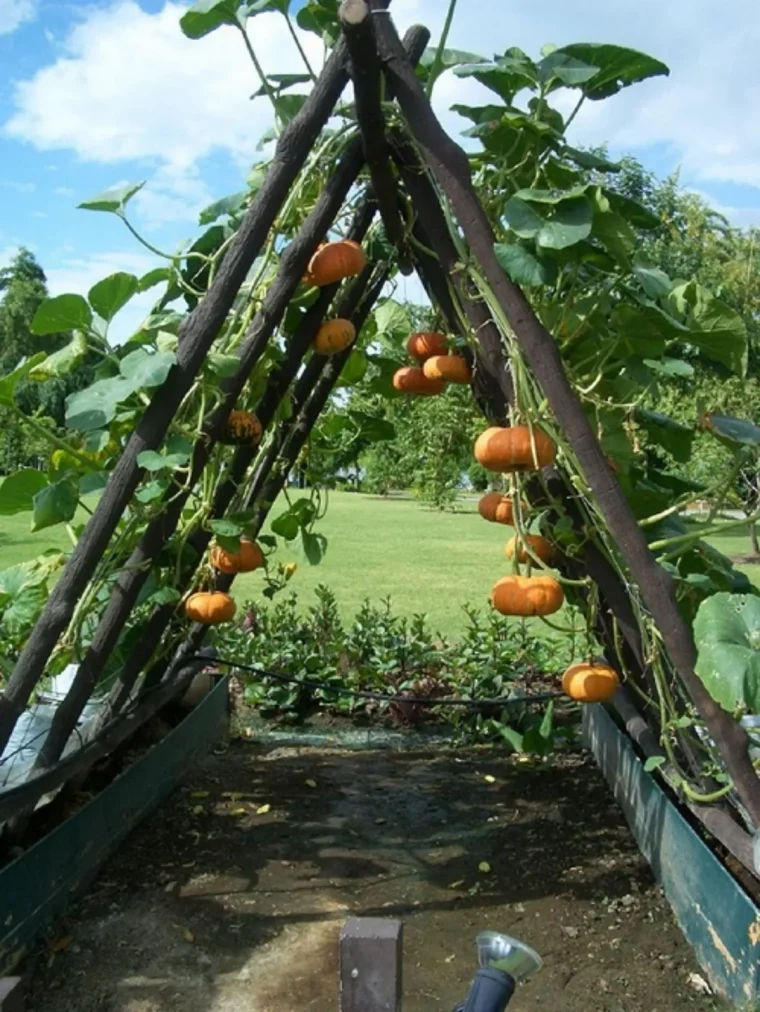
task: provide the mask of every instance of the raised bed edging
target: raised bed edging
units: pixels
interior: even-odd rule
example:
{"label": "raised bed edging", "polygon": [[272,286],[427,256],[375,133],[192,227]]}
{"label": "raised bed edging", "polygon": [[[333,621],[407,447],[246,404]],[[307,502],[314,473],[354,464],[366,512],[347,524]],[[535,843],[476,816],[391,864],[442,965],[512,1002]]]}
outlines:
{"label": "raised bed edging", "polygon": [[583,707],[583,740],[594,755],[620,806],[642,853],[649,863],[673,910],[677,921],[713,989],[730,1000],[742,1004],[760,998],[760,910],[693,829],[650,774],[646,772],[631,743],[601,704]]}
{"label": "raised bed edging", "polygon": [[193,761],[226,735],[229,721],[228,677],[220,680],[192,711],[165,737],[133,763],[81,809],[63,822],[0,872],[0,977],[13,970],[48,924],[84,892],[104,862],[135,827],[171,791]]}

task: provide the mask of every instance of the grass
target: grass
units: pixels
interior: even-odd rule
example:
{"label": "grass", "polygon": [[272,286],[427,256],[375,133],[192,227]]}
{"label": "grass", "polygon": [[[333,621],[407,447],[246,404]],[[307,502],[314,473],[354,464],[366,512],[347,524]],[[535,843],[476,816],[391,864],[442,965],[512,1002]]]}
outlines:
{"label": "grass", "polygon": [[[299,567],[290,585],[307,604],[317,583],[327,583],[336,594],[344,617],[352,616],[367,596],[375,602],[391,596],[396,611],[408,614],[426,612],[434,629],[453,637],[460,634],[466,623],[463,605],[486,607],[491,584],[509,571],[502,549],[510,534],[507,528],[481,521],[474,502],[462,502],[456,513],[439,513],[420,506],[411,499],[388,499],[344,493],[331,493],[328,512],[317,528],[328,538],[328,549],[321,565],[310,567],[295,543],[280,550],[278,557],[282,562],[295,561]],[[70,548],[65,531],[59,526],[31,535],[28,514],[0,518],[0,568],[10,567],[49,548]],[[750,552],[749,540],[742,528],[710,540],[727,555],[744,555]],[[256,573],[238,577],[233,591],[239,602],[259,596],[262,578]],[[760,585],[760,565],[739,566]],[[537,620],[530,620],[537,633],[546,628]],[[281,504],[276,504],[271,515],[278,516]]]}

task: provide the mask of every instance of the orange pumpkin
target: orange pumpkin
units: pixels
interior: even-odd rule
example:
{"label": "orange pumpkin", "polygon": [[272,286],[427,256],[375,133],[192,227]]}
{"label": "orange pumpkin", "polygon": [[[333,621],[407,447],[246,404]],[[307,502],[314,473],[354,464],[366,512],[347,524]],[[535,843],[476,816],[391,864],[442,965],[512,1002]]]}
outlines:
{"label": "orange pumpkin", "polygon": [[242,410],[232,410],[229,415],[220,441],[225,444],[240,445],[257,445],[261,438],[262,432],[262,425],[256,416],[250,412]]}
{"label": "orange pumpkin", "polygon": [[512,525],[514,521],[514,504],[512,499],[499,492],[491,492],[486,494],[479,500],[478,509],[480,516],[490,522]]}
{"label": "orange pumpkin", "polygon": [[561,585],[553,577],[546,575],[523,576],[513,575],[499,579],[491,591],[491,603],[496,610],[505,615],[526,617],[552,614],[560,609],[564,601],[564,595]]}
{"label": "orange pumpkin", "polygon": [[612,668],[605,664],[596,664],[592,662],[584,662],[573,665],[566,670],[562,679],[562,687],[564,692],[574,700],[585,703],[606,702],[614,696],[620,684],[619,674]]}
{"label": "orange pumpkin", "polygon": [[314,340],[314,350],[321,355],[332,355],[344,350],[355,340],[356,331],[352,322],[345,319],[337,318],[324,322],[320,327]]}
{"label": "orange pumpkin", "polygon": [[555,448],[553,442],[539,429],[534,428],[532,434],[535,444],[535,455],[533,449],[530,429],[526,425],[512,427],[489,427],[475,441],[474,452],[477,461],[486,469],[502,473],[539,470],[552,463],[555,457]]}
{"label": "orange pumpkin", "polygon": [[261,567],[264,563],[264,557],[259,545],[247,538],[241,538],[239,549],[235,552],[230,552],[219,545],[213,545],[210,554],[210,562],[214,568],[225,574],[234,574],[251,572]]}
{"label": "orange pumpkin", "polygon": [[462,384],[469,384],[472,378],[471,371],[467,363],[461,356],[451,354],[447,355],[435,355],[425,360],[423,367],[424,375],[430,379]]}
{"label": "orange pumpkin", "polygon": [[[548,564],[553,560],[555,552],[553,544],[541,535],[529,534],[524,539],[532,550],[533,554],[543,562]],[[523,563],[531,559],[523,543],[519,543],[514,536],[508,542],[505,547],[506,558],[512,559],[517,551],[519,562]]]}
{"label": "orange pumpkin", "polygon": [[360,274],[367,264],[367,257],[361,246],[353,240],[343,239],[322,244],[313,255],[309,263],[305,280],[309,283],[321,287]]}
{"label": "orange pumpkin", "polygon": [[185,603],[185,613],[188,618],[199,623],[207,625],[229,622],[234,617],[236,610],[236,605],[234,601],[228,594],[218,591],[210,592],[197,592],[191,595]]}
{"label": "orange pumpkin", "polygon": [[402,367],[395,372],[393,378],[393,385],[395,389],[405,394],[420,396],[433,396],[441,393],[445,387],[445,381],[429,379],[420,367]]}
{"label": "orange pumpkin", "polygon": [[448,341],[445,335],[434,332],[415,332],[407,339],[406,348],[409,355],[413,358],[423,362],[433,356],[446,355],[448,351]]}

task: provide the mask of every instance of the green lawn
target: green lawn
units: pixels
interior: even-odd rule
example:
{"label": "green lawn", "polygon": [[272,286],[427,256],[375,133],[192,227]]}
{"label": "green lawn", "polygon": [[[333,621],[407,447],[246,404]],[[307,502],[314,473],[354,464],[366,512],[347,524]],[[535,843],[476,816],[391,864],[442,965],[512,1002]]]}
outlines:
{"label": "green lawn", "polygon": [[[283,562],[296,561],[299,567],[290,585],[307,604],[317,583],[327,583],[335,592],[345,618],[353,615],[365,597],[377,602],[390,595],[396,611],[410,614],[425,611],[435,629],[454,637],[461,632],[466,621],[462,605],[486,606],[492,584],[509,570],[502,551],[510,529],[485,522],[478,516],[475,502],[462,502],[457,513],[440,513],[426,509],[410,499],[386,499],[343,493],[332,493],[327,514],[317,528],[328,537],[328,549],[322,564],[313,568],[303,558],[297,546],[283,549],[278,556]],[[10,566],[50,548],[67,548],[66,531],[56,527],[34,534],[29,533],[29,516],[21,515],[0,519],[0,569]],[[737,532],[712,539],[712,543],[729,556],[749,553],[749,541],[740,527]],[[261,575],[255,573],[237,578],[234,594],[239,601],[258,596],[262,583]],[[741,566],[755,582],[760,583],[760,565]],[[538,633],[543,627],[539,621],[531,621]],[[272,516],[281,511],[277,503]]]}

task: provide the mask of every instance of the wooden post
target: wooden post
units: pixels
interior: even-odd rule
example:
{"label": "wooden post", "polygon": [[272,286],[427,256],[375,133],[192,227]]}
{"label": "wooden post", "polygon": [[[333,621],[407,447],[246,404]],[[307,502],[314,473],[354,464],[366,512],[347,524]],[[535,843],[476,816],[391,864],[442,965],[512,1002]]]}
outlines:
{"label": "wooden post", "polygon": [[400,1012],[402,997],[402,948],[403,926],[399,920],[372,918],[352,918],[345,923],[340,938],[340,1012]]}
{"label": "wooden post", "polygon": [[8,977],[6,978],[0,978],[0,1012],[24,1012],[25,1008],[25,1002],[22,987],[22,979],[19,977]]}

